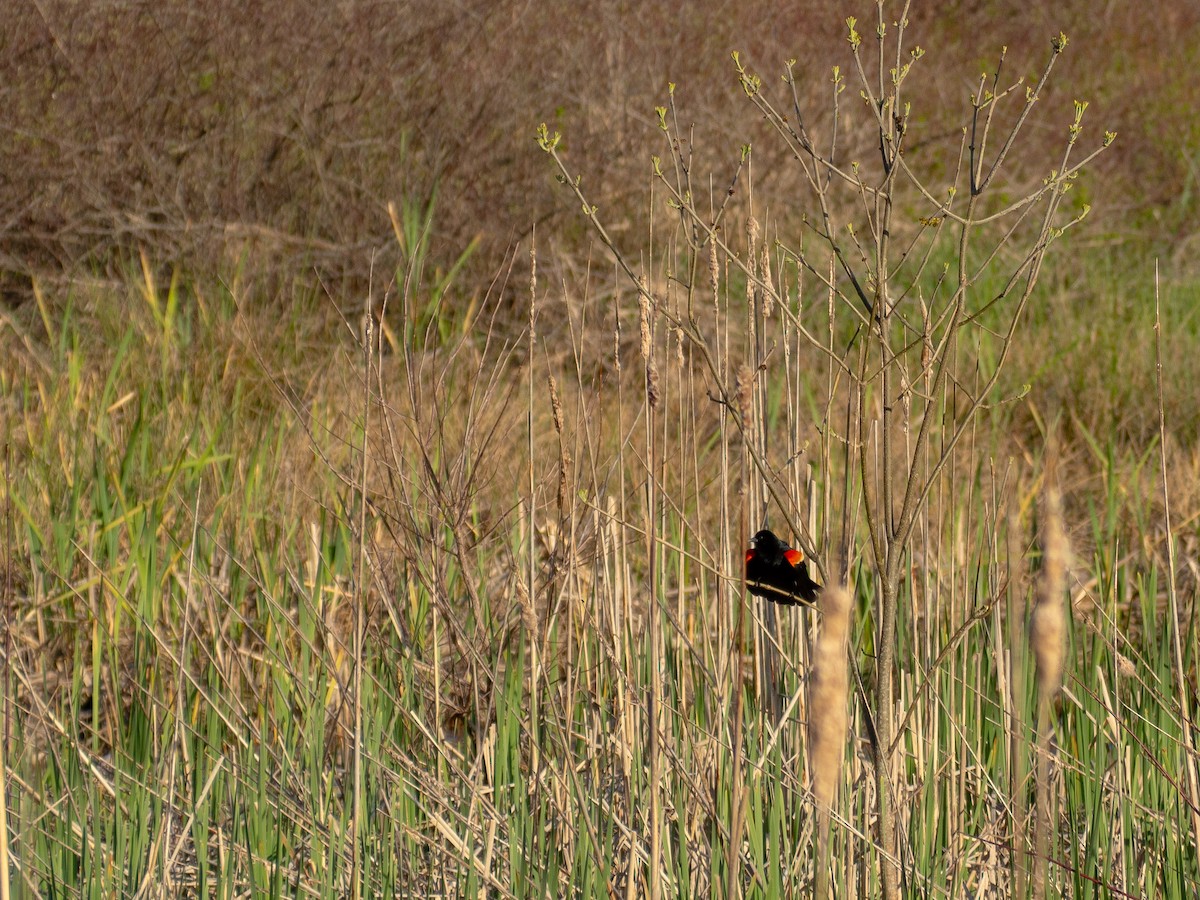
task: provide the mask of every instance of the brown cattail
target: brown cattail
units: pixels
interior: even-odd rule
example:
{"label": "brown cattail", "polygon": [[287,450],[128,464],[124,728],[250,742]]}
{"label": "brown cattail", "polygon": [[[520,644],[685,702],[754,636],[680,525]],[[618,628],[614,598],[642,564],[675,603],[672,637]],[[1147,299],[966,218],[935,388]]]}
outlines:
{"label": "brown cattail", "polygon": [[651,409],[657,407],[660,395],[658,369],[653,355],[652,330],[651,316],[653,311],[652,298],[650,294],[647,277],[644,275],[639,278],[639,319],[641,352],[645,362],[647,399]]}
{"label": "brown cattail", "polygon": [[1069,544],[1064,530],[1060,495],[1056,487],[1047,487],[1043,505],[1043,565],[1038,582],[1036,602],[1030,621],[1030,641],[1035,657],[1039,697],[1044,702],[1051,700],[1057,692],[1061,683],[1063,666],[1065,621],[1064,598],[1068,566]]}
{"label": "brown cattail", "polygon": [[638,297],[639,309],[640,344],[641,352],[644,361],[649,363],[652,355],[651,306],[651,297],[646,276],[642,275],[639,279],[638,287],[639,293]]}
{"label": "brown cattail", "polygon": [[657,407],[660,398],[659,381],[659,374],[657,364],[652,360],[647,364],[646,371],[646,377],[647,397],[649,405],[653,409]]}
{"label": "brown cattail", "polygon": [[764,284],[763,303],[763,315],[765,319],[771,317],[776,295],[771,273],[770,260],[765,245],[762,250],[760,268],[760,277]]}
{"label": "brown cattail", "polygon": [[548,375],[548,384],[551,401],[554,428],[559,438],[560,450],[560,461],[557,500],[557,506],[561,516],[565,513],[568,484],[568,474],[572,460],[565,441],[563,440],[564,426],[563,408],[556,381],[553,375]]}
{"label": "brown cattail", "polygon": [[517,599],[522,611],[522,618],[526,629],[532,634],[536,635],[538,630],[538,618],[535,606],[532,600],[528,586],[523,578],[512,578],[516,587]]}
{"label": "brown cattail", "polygon": [[621,370],[621,335],[620,320],[619,315],[614,317],[614,368],[619,378]]}
{"label": "brown cattail", "polygon": [[709,269],[710,279],[714,297],[718,295],[719,289],[719,279],[720,271],[716,240],[713,238],[709,244]]}
{"label": "brown cattail", "polygon": [[743,428],[749,429],[752,420],[753,372],[749,366],[743,364],[737,369],[735,385],[738,411],[741,417]]}
{"label": "brown cattail", "polygon": [[814,795],[825,810],[831,810],[835,797],[845,745],[848,688],[847,645],[851,604],[848,591],[839,584],[822,591],[819,600],[822,611],[822,630],[814,654],[813,682],[811,692],[811,757],[810,762]]}
{"label": "brown cattail", "polygon": [[551,373],[548,377],[548,385],[551,401],[553,422],[556,433],[561,437],[564,430],[564,422],[562,405],[560,397],[558,392],[556,380]]}

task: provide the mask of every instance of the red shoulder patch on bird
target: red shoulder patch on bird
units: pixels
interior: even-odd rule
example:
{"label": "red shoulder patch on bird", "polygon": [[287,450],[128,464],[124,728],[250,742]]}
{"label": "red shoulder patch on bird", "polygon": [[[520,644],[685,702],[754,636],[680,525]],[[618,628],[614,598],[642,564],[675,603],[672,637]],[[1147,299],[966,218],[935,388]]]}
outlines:
{"label": "red shoulder patch on bird", "polygon": [[746,550],[745,561],[747,564],[754,558],[756,554],[754,549],[753,548]]}
{"label": "red shoulder patch on bird", "polygon": [[783,553],[787,561],[793,566],[799,566],[804,560],[804,554],[800,551],[794,548],[790,548]]}

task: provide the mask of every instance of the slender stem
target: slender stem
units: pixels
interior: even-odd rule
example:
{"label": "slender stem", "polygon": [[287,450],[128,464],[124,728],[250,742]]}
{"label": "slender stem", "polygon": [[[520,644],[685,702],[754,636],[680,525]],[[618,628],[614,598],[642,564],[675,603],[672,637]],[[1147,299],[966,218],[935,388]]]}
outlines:
{"label": "slender stem", "polygon": [[362,464],[359,497],[360,504],[358,530],[359,551],[358,572],[358,587],[354,612],[353,668],[354,725],[353,738],[353,826],[351,830],[352,850],[352,870],[351,893],[354,900],[362,897],[361,838],[363,822],[362,689],[363,639],[365,616],[367,568],[366,561],[366,524],[369,426],[371,402],[371,376],[372,350],[375,340],[374,320],[370,308],[370,294],[368,293],[365,321],[366,325],[363,408]]}
{"label": "slender stem", "polygon": [[8,821],[7,816],[8,763],[5,757],[5,749],[11,746],[10,688],[11,632],[8,613],[12,596],[11,592],[13,532],[11,515],[13,491],[10,445],[6,442],[4,448],[4,482],[6,502],[5,507],[5,550],[3,591],[0,595],[0,614],[3,618],[3,670],[0,674],[3,686],[3,739],[0,743],[0,900],[9,900],[10,895],[9,866],[10,862]]}

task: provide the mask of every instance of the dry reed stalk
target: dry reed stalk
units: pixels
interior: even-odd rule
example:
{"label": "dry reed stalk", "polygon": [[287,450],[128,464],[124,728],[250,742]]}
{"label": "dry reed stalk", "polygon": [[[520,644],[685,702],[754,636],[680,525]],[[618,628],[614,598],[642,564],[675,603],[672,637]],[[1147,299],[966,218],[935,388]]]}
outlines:
{"label": "dry reed stalk", "polygon": [[353,674],[353,829],[351,895],[356,900],[362,895],[361,837],[363,825],[363,761],[362,740],[363,736],[362,675],[366,615],[367,549],[366,520],[370,430],[372,350],[375,339],[368,292],[365,314],[363,422],[363,439],[361,455],[361,482],[359,486],[360,507],[358,528],[359,552],[357,582],[354,601]]}
{"label": "dry reed stalk", "polygon": [[565,547],[564,541],[566,540],[565,530],[562,526],[566,519],[566,506],[569,468],[573,459],[565,441],[563,408],[556,381],[553,375],[548,375],[548,389],[550,396],[554,429],[558,438],[560,454],[559,463],[560,467],[556,500],[560,521],[560,533],[558,537],[558,545]]}
{"label": "dry reed stalk", "polygon": [[661,791],[662,769],[659,722],[663,695],[660,644],[658,578],[658,547],[655,528],[657,503],[655,484],[658,456],[654,426],[654,414],[660,404],[659,377],[653,347],[653,317],[656,312],[649,288],[648,277],[643,274],[638,280],[640,347],[644,363],[647,412],[645,420],[647,470],[645,518],[645,534],[647,550],[649,589],[648,616],[650,651],[650,687],[648,709],[648,754],[650,758],[650,827],[649,898],[659,900],[662,894],[662,855],[661,832],[663,819]]}
{"label": "dry reed stalk", "polygon": [[522,604],[526,627],[530,641],[530,662],[529,683],[532,771],[538,771],[540,764],[540,746],[539,733],[541,718],[539,710],[539,675],[541,667],[540,626],[537,615],[536,598],[536,486],[534,466],[534,411],[535,407],[534,372],[537,332],[537,269],[536,232],[533,233],[529,254],[530,262],[528,337],[529,341],[527,428],[528,488],[528,525],[526,550],[528,557],[527,581]]}
{"label": "dry reed stalk", "polygon": [[[1186,670],[1185,656],[1180,638],[1181,617],[1177,585],[1174,535],[1172,530],[1171,503],[1167,472],[1167,434],[1164,402],[1160,294],[1158,264],[1155,260],[1155,359],[1161,476],[1162,480],[1163,513],[1166,535],[1168,578],[1168,595],[1171,618],[1172,648],[1181,709],[1191,709],[1195,698],[1189,696],[1188,686],[1192,681]],[[1197,769],[1195,744],[1191,727],[1183,729],[1185,752],[1185,772],[1193,839],[1200,840],[1200,774]]]}
{"label": "dry reed stalk", "polygon": [[[732,733],[731,740],[731,779],[732,817],[726,853],[726,873],[725,898],[729,900],[737,896],[740,882],[740,854],[744,816],[744,790],[742,764],[743,720],[742,702],[743,690],[742,657],[744,644],[746,595],[743,566],[742,581],[738,595],[736,620],[731,651],[732,674],[730,692]],[[754,374],[750,367],[744,364],[737,369],[735,384],[735,398],[743,432],[748,432],[751,426],[753,404]],[[746,504],[748,496],[749,467],[746,450],[743,450],[741,464],[740,534],[746,534]]]}
{"label": "dry reed stalk", "polygon": [[1010,496],[1007,517],[1007,546],[1008,580],[1006,623],[1009,637],[1008,664],[1010,679],[1005,718],[1010,744],[1010,788],[1013,817],[1014,851],[1010,859],[1011,882],[1013,887],[1013,896],[1023,898],[1029,895],[1026,886],[1029,869],[1029,858],[1026,842],[1028,816],[1027,783],[1029,772],[1028,757],[1024,750],[1026,681],[1024,675],[1025,648],[1020,639],[1021,629],[1019,624],[1024,612],[1019,605],[1024,593],[1027,577],[1018,500]]}
{"label": "dry reed stalk", "polygon": [[[849,680],[847,665],[847,647],[850,628],[851,599],[844,586],[834,585],[822,591],[819,602],[822,612],[822,630],[815,649],[810,702],[810,769],[818,819],[818,857],[815,877],[814,898],[830,897],[831,819],[836,797],[845,745]],[[831,572],[839,571],[839,564],[830,567]]]}
{"label": "dry reed stalk", "polygon": [[1,701],[3,718],[3,739],[0,743],[0,900],[8,900],[11,895],[9,876],[9,830],[7,812],[8,771],[4,748],[12,745],[10,726],[9,666],[12,659],[11,644],[11,632],[8,611],[13,592],[11,581],[13,569],[12,564],[13,533],[12,520],[12,499],[11,447],[5,442],[4,479],[6,496],[5,513],[5,558],[3,591],[0,595],[0,608],[3,612],[3,697]]}
{"label": "dry reed stalk", "polygon": [[1033,897],[1037,900],[1046,896],[1047,859],[1051,821],[1050,774],[1050,721],[1053,701],[1061,685],[1064,659],[1065,611],[1063,601],[1066,589],[1069,547],[1063,524],[1061,498],[1057,487],[1051,481],[1045,492],[1043,503],[1044,524],[1042,537],[1043,565],[1038,582],[1036,599],[1029,626],[1029,638],[1036,665],[1037,721],[1036,806],[1034,824]]}

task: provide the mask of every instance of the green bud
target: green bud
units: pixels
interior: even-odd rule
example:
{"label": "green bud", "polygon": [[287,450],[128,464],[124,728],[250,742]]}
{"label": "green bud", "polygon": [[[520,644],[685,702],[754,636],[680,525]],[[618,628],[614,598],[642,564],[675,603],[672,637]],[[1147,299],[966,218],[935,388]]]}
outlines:
{"label": "green bud", "polygon": [[855,50],[861,45],[861,37],[855,27],[857,22],[856,18],[851,16],[845,20],[848,28],[848,41]]}
{"label": "green bud", "polygon": [[554,151],[560,142],[561,137],[560,133],[556,131],[551,135],[545,122],[541,123],[537,129],[536,135],[538,144],[542,150],[549,153]]}

